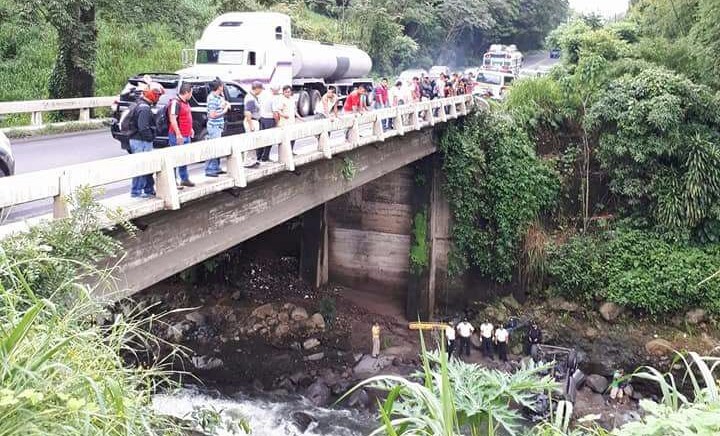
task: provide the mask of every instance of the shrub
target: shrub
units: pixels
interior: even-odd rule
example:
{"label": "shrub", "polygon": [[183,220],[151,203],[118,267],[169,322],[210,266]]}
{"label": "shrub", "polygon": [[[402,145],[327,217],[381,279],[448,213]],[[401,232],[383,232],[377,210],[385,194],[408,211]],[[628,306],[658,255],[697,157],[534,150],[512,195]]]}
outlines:
{"label": "shrub", "polygon": [[669,242],[652,233],[638,230],[621,230],[596,236],[577,236],[554,250],[550,260],[549,271],[555,292],[568,298],[588,302],[599,299],[606,299],[631,309],[653,316],[667,315],[696,307],[702,307],[712,312],[720,313],[720,280],[710,280],[700,285],[702,281],[716,271],[720,261],[720,246],[700,247]]}

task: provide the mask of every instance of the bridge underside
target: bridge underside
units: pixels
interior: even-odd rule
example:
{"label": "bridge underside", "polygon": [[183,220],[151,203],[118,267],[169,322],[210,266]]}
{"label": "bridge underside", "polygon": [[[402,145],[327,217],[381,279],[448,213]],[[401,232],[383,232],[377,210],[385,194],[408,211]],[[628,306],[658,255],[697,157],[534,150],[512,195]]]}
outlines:
{"label": "bridge underside", "polygon": [[[370,146],[358,148],[328,160],[318,161],[302,167],[295,173],[286,172],[252,183],[245,188],[229,190],[186,204],[180,210],[159,212],[136,221],[140,229],[134,238],[124,234],[118,235],[126,250],[125,256],[117,262],[116,276],[118,280],[116,287],[123,292],[111,291],[108,297],[118,299],[138,292],[193,265],[203,261],[271,228],[382,176],[432,154],[437,150],[433,129],[426,129]],[[356,170],[351,178],[343,176],[343,169],[352,165]]]}

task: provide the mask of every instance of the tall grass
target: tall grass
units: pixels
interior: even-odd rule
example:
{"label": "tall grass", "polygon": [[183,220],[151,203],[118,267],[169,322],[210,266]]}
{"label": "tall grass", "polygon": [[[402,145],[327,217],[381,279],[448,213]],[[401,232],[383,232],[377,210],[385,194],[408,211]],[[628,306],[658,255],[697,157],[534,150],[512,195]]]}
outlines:
{"label": "tall grass", "polygon": [[0,436],[68,435],[162,435],[180,434],[180,429],[173,423],[155,414],[150,407],[150,397],[160,383],[169,383],[164,361],[141,363],[136,350],[157,347],[157,340],[145,332],[141,326],[149,321],[144,314],[132,309],[108,321],[103,309],[92,297],[94,289],[85,283],[102,281],[106,276],[94,268],[92,260],[111,252],[118,247],[105,240],[100,227],[101,219],[90,214],[96,210],[88,203],[92,198],[85,191],[76,205],[73,216],[30,233],[0,241]]}

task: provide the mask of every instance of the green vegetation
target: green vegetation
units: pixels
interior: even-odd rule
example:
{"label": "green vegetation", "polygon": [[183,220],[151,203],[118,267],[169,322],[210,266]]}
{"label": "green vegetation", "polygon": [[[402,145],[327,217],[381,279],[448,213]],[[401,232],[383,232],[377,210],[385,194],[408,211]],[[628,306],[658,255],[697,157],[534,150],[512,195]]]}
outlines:
{"label": "green vegetation", "polygon": [[411,270],[414,274],[419,275],[429,267],[429,247],[427,239],[428,229],[428,222],[427,211],[423,210],[416,214],[413,221],[412,240],[412,245],[410,251],[410,264]]}
{"label": "green vegetation", "polygon": [[519,258],[519,247],[528,228],[540,215],[550,210],[553,205],[559,184],[557,174],[544,162],[539,159],[529,136],[516,121],[502,112],[492,111],[486,114],[476,114],[466,118],[461,126],[451,126],[441,140],[444,163],[443,167],[447,178],[445,191],[451,206],[454,220],[453,229],[453,240],[456,248],[453,254],[452,265],[454,272],[461,272],[471,267],[483,274],[500,281],[509,281]]}
{"label": "green vegetation", "polygon": [[89,191],[81,191],[74,205],[76,213],[72,217],[37,227],[28,234],[18,235],[0,242],[0,387],[0,435],[129,435],[180,434],[180,429],[168,420],[155,414],[150,407],[150,396],[159,385],[169,383],[163,362],[137,362],[136,350],[144,345],[157,346],[156,339],[143,331],[142,325],[151,320],[136,310],[111,319],[93,297],[94,288],[86,283],[104,283],[105,273],[95,270],[94,260],[119,251],[119,245],[101,231],[101,211],[92,201]]}

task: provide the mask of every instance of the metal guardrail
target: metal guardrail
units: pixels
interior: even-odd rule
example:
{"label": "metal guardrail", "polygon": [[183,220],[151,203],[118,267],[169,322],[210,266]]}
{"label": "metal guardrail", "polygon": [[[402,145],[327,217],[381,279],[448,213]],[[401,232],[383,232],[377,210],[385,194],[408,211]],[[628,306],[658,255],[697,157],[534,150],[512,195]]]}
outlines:
{"label": "metal guardrail", "polygon": [[[148,174],[155,174],[157,195],[153,198],[131,198],[129,194],[114,197],[102,201],[115,209],[119,207],[128,220],[163,210],[178,210],[183,203],[234,187],[243,188],[251,181],[284,171],[294,171],[297,166],[321,159],[330,159],[335,154],[404,134],[466,115],[472,106],[485,103],[469,95],[458,96],[381,109],[352,116],[312,121],[271,129],[197,142],[190,146],[170,147],[147,152],[0,178],[0,209],[49,198],[53,198],[53,213],[21,222],[0,226],[0,236],[25,229],[37,220],[62,218],[72,213],[67,202],[68,196],[81,186],[98,187]],[[176,184],[175,167],[206,161],[214,158],[226,158],[228,174],[201,182],[195,188],[179,191]],[[279,162],[257,169],[248,169],[244,166],[245,154],[267,146],[279,145]],[[305,138],[317,138],[317,150],[303,155],[293,155],[291,141]],[[339,131],[345,133],[345,141],[331,146],[331,133]],[[392,120],[393,128],[384,132],[382,124],[384,120]],[[372,126],[372,134],[360,135],[361,126]]]}
{"label": "metal guardrail", "polygon": [[84,122],[90,121],[90,110],[94,108],[104,107],[108,107],[115,101],[116,97],[91,97],[87,98],[60,99],[50,100],[36,100],[28,101],[0,102],[0,115],[6,114],[31,113],[31,126],[38,127],[43,125],[42,113],[46,112],[64,110],[79,110],[79,121]]}

